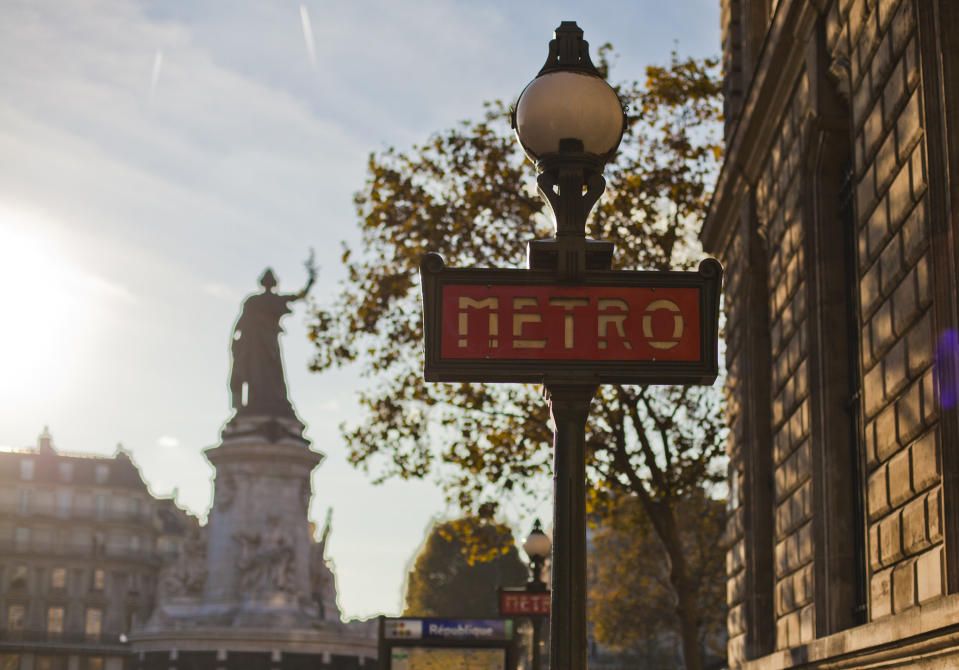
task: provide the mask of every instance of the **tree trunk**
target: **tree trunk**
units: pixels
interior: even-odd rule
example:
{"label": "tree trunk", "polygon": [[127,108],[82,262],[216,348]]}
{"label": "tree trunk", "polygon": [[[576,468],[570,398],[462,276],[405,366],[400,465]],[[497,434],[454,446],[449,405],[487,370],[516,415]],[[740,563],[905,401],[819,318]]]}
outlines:
{"label": "tree trunk", "polygon": [[684,660],[685,670],[702,670],[703,664],[699,638],[699,618],[697,610],[695,589],[691,583],[674,511],[666,504],[650,501],[649,505],[645,504],[648,499],[641,495],[639,499],[643,501],[655,529],[665,548],[670,561],[670,581],[677,597],[676,614],[678,621]]}

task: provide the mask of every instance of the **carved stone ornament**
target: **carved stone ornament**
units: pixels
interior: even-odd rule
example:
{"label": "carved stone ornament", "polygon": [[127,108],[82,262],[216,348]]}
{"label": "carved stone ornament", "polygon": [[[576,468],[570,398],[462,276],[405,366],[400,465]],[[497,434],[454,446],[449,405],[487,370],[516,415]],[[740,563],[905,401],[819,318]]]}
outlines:
{"label": "carved stone ornament", "polygon": [[193,530],[183,542],[180,551],[175,560],[167,564],[161,569],[158,579],[158,595],[161,600],[167,600],[186,597],[198,597],[202,595],[207,575],[206,564],[207,542],[202,530]]}
{"label": "carved stone ornament", "polygon": [[240,590],[245,594],[261,597],[277,593],[295,593],[294,567],[295,553],[294,547],[286,530],[281,526],[279,518],[271,517],[267,528],[261,531],[236,533],[233,537],[239,546],[239,553],[236,564]]}

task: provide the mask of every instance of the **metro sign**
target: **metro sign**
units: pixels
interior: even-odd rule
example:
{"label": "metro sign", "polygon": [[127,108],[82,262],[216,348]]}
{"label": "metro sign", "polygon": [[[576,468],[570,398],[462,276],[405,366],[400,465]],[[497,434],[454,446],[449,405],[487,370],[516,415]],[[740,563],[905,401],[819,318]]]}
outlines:
{"label": "metro sign", "polygon": [[539,592],[532,592],[519,589],[501,588],[499,593],[500,599],[500,616],[548,616],[550,612],[551,593],[547,591]]}
{"label": "metro sign", "polygon": [[554,272],[539,270],[475,269],[448,269],[437,254],[429,254],[421,264],[426,340],[425,378],[429,381],[542,382],[545,375],[572,376],[591,375],[600,383],[648,384],[653,383],[713,383],[717,374],[718,308],[722,269],[718,262],[707,258],[695,272],[593,271],[579,284],[557,284]]}

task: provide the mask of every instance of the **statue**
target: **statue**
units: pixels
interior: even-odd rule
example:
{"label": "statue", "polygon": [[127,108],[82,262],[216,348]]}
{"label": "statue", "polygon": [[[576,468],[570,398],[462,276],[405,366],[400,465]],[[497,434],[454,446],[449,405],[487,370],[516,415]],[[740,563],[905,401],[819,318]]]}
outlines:
{"label": "statue", "polygon": [[331,529],[332,507],[328,511],[325,525],[320,542],[311,545],[310,559],[311,595],[314,604],[317,608],[319,617],[324,620],[338,621],[341,615],[336,600],[336,589],[334,575],[327,562],[325,556],[326,545]]}
{"label": "statue", "polygon": [[243,304],[240,315],[235,325],[231,350],[233,360],[230,382],[233,409],[239,413],[296,418],[288,397],[279,344],[279,335],[282,331],[279,319],[292,311],[289,304],[306,297],[315,280],[316,274],[312,249],[305,264],[308,274],[308,281],[303,290],[296,294],[281,294],[274,292],[278,281],[269,267],[258,280],[264,291],[248,296]]}

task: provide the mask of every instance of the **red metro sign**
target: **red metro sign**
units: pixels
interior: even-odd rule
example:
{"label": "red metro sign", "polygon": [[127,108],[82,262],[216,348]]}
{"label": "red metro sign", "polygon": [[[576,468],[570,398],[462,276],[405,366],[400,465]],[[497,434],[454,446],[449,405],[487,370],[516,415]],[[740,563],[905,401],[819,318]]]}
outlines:
{"label": "red metro sign", "polygon": [[602,383],[711,383],[717,375],[718,302],[722,270],[718,262],[708,258],[695,272],[592,271],[583,283],[572,285],[557,284],[553,272],[530,270],[474,269],[447,269],[438,255],[430,254],[422,264],[426,342],[425,378],[429,381],[541,382],[546,375],[593,375]]}
{"label": "red metro sign", "polygon": [[613,360],[699,360],[699,290],[692,288],[646,288],[630,287],[479,285],[454,284],[443,287],[441,357],[449,359],[464,358],[565,360],[580,359]]}
{"label": "red metro sign", "polygon": [[499,607],[500,616],[546,616],[550,614],[551,595],[550,591],[536,592],[527,591],[521,587],[516,588],[501,588],[499,594],[500,598]]}

